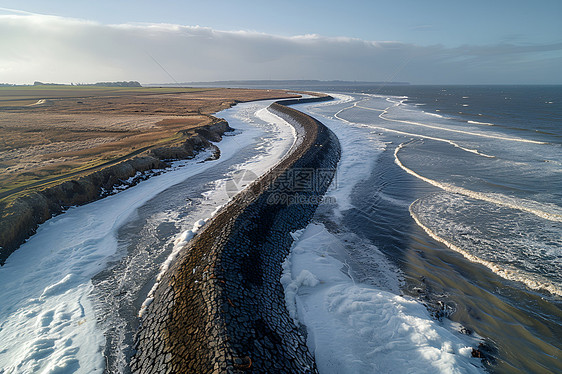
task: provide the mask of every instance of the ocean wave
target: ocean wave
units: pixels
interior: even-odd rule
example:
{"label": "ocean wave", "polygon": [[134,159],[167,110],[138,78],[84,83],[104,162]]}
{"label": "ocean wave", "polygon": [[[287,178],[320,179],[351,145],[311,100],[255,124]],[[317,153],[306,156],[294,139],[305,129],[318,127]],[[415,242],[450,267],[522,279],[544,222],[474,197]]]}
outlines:
{"label": "ocean wave", "polygon": [[467,152],[473,153],[483,157],[491,158],[495,158],[495,156],[486,154],[479,151],[475,149],[471,149],[460,145],[452,140],[414,133],[411,133],[399,130],[391,129],[371,124],[366,124],[354,122],[345,119],[339,116],[343,111],[351,109],[356,106],[350,106],[340,110],[334,114],[334,118],[335,118],[346,123],[375,129],[399,134],[409,136],[432,140],[443,142],[447,143],[455,147],[463,150]]}
{"label": "ocean wave", "polygon": [[324,94],[328,95],[334,98],[336,100],[332,101],[316,102],[308,105],[306,106],[313,107],[318,107],[331,106],[345,103],[355,101],[353,100],[357,100],[352,96],[344,94],[334,93],[324,92]]}
{"label": "ocean wave", "polygon": [[501,206],[530,213],[550,221],[558,222],[562,222],[562,209],[555,205],[551,204],[543,204],[529,200],[515,198],[495,193],[485,193],[474,191],[448,183],[440,182],[423,176],[410,169],[403,164],[398,157],[398,152],[408,143],[401,143],[395,150],[394,155],[396,164],[408,173],[430,184],[448,192],[460,194],[472,198],[492,203]]}
{"label": "ocean wave", "polygon": [[512,267],[506,264],[500,264],[483,259],[475,255],[446,239],[440,236],[421,221],[420,217],[416,214],[415,209],[420,199],[411,204],[409,210],[411,216],[419,227],[420,227],[433,239],[445,245],[450,249],[461,254],[471,262],[478,263],[485,266],[496,274],[505,279],[522,283],[531,289],[540,291],[541,290],[547,291],[553,295],[562,296],[562,288],[558,285],[545,278],[535,274],[531,274],[522,270]]}
{"label": "ocean wave", "polygon": [[442,115],[435,113],[428,112],[424,111],[423,113],[427,115],[433,116],[438,118],[442,118],[444,119],[447,118]]}
{"label": "ocean wave", "polygon": [[383,109],[371,108],[358,105],[357,104],[359,103],[355,103],[353,106],[357,108],[368,110],[380,112],[384,112],[385,110]]}
{"label": "ocean wave", "polygon": [[472,124],[483,125],[492,126],[496,126],[495,124],[491,123],[483,122],[468,120],[467,123]]}
{"label": "ocean wave", "polygon": [[405,120],[394,119],[385,117],[385,114],[388,114],[388,108],[384,112],[379,115],[379,118],[388,121],[418,126],[451,132],[480,137],[487,138],[497,139],[509,141],[527,143],[538,144],[543,145],[549,143],[529,139],[517,138],[495,135],[481,133],[463,130],[454,129],[417,122]]}
{"label": "ocean wave", "polygon": [[[461,130],[452,129],[410,121],[392,119],[384,117],[384,114],[388,112],[389,107],[382,109],[371,108],[360,105],[361,101],[357,101],[348,107],[341,109],[334,114],[334,117],[347,123],[354,124],[359,124],[359,123],[347,120],[341,117],[340,114],[347,110],[355,108],[373,111],[380,112],[379,117],[380,118],[386,121],[396,122],[409,124],[441,130],[485,137],[493,138],[538,144],[547,144],[547,143],[518,138],[503,137],[472,132]],[[483,153],[475,149],[464,147],[457,143],[451,140],[443,138],[393,129],[388,128],[371,124],[362,124],[379,130],[397,133],[402,135],[418,137],[443,142],[445,142],[465,151],[489,158],[494,158],[495,156]],[[393,101],[386,97],[386,101],[392,102],[396,106],[401,105],[404,100],[397,101]],[[447,118],[440,115],[427,112],[421,112],[427,114],[445,119]]]}

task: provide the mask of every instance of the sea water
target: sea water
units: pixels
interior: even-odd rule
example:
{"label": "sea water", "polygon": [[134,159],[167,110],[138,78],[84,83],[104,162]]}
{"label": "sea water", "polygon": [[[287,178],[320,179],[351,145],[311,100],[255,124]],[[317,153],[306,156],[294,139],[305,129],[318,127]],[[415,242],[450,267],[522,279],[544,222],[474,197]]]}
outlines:
{"label": "sea water", "polygon": [[[281,280],[286,287],[287,305],[296,323],[307,326],[309,345],[322,372],[481,372],[486,365],[493,370],[523,372],[560,372],[562,321],[560,290],[561,87],[366,87],[337,88],[336,101],[296,106],[318,118],[336,133],[343,148],[336,178],[328,193],[337,203],[320,206],[313,224],[295,235],[296,242],[286,262]],[[221,141],[222,159],[198,164],[205,156],[104,200],[72,209],[41,226],[37,234],[16,252],[0,270],[3,291],[0,360],[3,372],[125,372],[139,311],[150,299],[150,291],[167,261],[192,230],[229,199],[224,185],[238,171],[248,169],[258,176],[281,158],[295,137],[290,128],[262,110],[268,103],[250,103],[221,112],[239,132]],[[472,356],[475,348],[485,356],[485,362]]]}
{"label": "sea water", "polygon": [[[315,222],[311,227],[322,248],[327,248],[326,239],[333,244],[333,254],[358,289],[333,289],[329,297],[321,287],[304,286],[295,303],[304,307],[301,318],[311,320],[306,311],[313,297],[325,304],[325,314],[333,318],[337,313],[331,304],[338,296],[346,306],[363,304],[363,319],[371,319],[370,308],[398,308],[404,301],[378,296],[367,302],[377,292],[395,292],[387,270],[397,266],[399,287],[406,295],[424,304],[437,320],[458,322],[457,330],[470,337],[478,337],[482,344],[475,348],[485,357],[483,362],[490,370],[520,372],[558,372],[562,367],[562,86],[526,87],[446,87],[428,86],[366,87],[339,88],[334,102],[299,106],[333,129],[342,141],[342,160],[331,193],[339,197],[337,207],[321,207]],[[438,333],[453,348],[448,350],[417,337],[438,370],[446,372],[449,368],[438,364],[456,356],[453,366],[465,371],[462,345],[454,334]],[[307,235],[307,240],[297,245],[290,259],[293,272],[308,265],[314,269],[314,261],[303,260],[302,254],[316,247]],[[361,340],[363,325],[349,326],[350,317],[362,315],[351,307],[339,319],[355,339]],[[381,342],[359,360],[364,364],[380,365],[379,351],[393,351]],[[329,365],[346,365],[346,359],[338,360],[335,350],[329,357]],[[406,367],[404,354],[396,358],[395,367]],[[378,334],[386,334],[388,325],[372,318],[380,326]],[[404,337],[397,333],[397,348],[408,350],[400,343]],[[321,278],[323,273],[310,273]]]}

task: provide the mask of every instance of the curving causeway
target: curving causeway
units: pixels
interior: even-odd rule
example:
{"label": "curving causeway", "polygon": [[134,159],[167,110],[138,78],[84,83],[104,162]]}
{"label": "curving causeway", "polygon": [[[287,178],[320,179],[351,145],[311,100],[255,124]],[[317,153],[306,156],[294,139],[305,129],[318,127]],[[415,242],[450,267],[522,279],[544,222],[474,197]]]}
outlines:
{"label": "curving causeway", "polygon": [[278,101],[268,108],[296,128],[298,140],[286,156],[273,168],[237,195],[211,219],[185,247],[169,270],[163,275],[154,294],[154,300],[148,307],[137,333],[135,353],[131,359],[130,368],[133,373],[254,373],[260,372],[317,373],[313,355],[306,346],[306,329],[295,325],[285,306],[283,287],[280,282],[282,263],[289,252],[293,241],[291,232],[304,228],[310,222],[319,203],[334,176],[340,153],[339,141],[331,131],[316,119],[287,106],[304,102],[330,100],[330,96]]}

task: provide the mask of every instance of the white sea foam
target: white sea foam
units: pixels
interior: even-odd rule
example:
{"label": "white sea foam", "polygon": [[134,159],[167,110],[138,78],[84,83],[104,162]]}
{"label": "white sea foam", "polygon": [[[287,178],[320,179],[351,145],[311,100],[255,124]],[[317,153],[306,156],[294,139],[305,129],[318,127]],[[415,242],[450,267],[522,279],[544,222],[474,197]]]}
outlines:
{"label": "white sea foam", "polygon": [[385,110],[383,109],[371,108],[358,105],[357,101],[353,106],[354,107],[367,110],[379,112],[384,112]]}
{"label": "white sea foam", "polygon": [[[433,320],[424,306],[416,301],[399,295],[399,272],[377,248],[360,240],[350,240],[351,233],[332,234],[321,224],[314,223],[294,235],[295,241],[290,254],[283,264],[283,272],[281,280],[285,290],[285,301],[290,314],[297,322],[306,326],[308,333],[307,343],[315,356],[320,373],[334,373],[411,372],[430,373],[440,372],[459,373],[484,372],[478,360],[471,358],[472,346],[477,344],[474,339],[457,333],[440,322]],[[353,207],[349,198],[355,185],[370,176],[376,158],[369,143],[374,143],[381,152],[387,146],[374,138],[369,141],[364,140],[373,135],[369,127],[344,121],[321,119],[337,135],[343,150],[338,169],[337,181],[330,188],[327,194],[337,196],[336,218],[344,211]],[[369,269],[369,286],[354,279],[356,272],[347,261],[364,263],[361,254],[369,257],[370,262],[377,265]]]}
{"label": "white sea foam", "polygon": [[[408,136],[416,137],[438,141],[447,143],[465,151],[489,158],[495,158],[495,156],[486,154],[475,149],[464,147],[453,141],[448,139],[441,138],[420,134],[402,131],[388,128],[371,124],[365,124],[362,126],[368,126],[368,127],[382,131],[395,133]],[[344,119],[338,115],[345,111],[355,106],[350,107],[344,108],[335,113],[334,117],[349,124],[363,125]]]}
{"label": "white sea foam", "polygon": [[[292,316],[307,327],[308,335],[307,343],[314,353],[319,371],[325,373],[415,372],[420,373],[480,373],[484,371],[478,360],[471,357],[472,347],[476,341],[448,328],[443,324],[431,318],[426,308],[415,300],[364,284],[356,283],[346,270],[345,264],[337,259],[346,257],[344,245],[336,236],[328,232],[323,225],[312,224],[298,234],[290,254],[284,263],[281,281],[284,286],[287,305]],[[381,262],[388,261],[381,255]]]}
{"label": "white sea foam", "polygon": [[328,95],[334,98],[335,100],[336,101],[332,101],[318,102],[313,104],[314,109],[315,108],[329,106],[334,106],[332,105],[346,103],[355,101],[354,97],[350,95],[335,93],[325,93]]}
{"label": "white sea foam", "polygon": [[409,207],[410,203],[410,202],[406,200],[402,200],[392,197],[381,191],[378,192],[378,197],[382,200],[389,202],[394,205],[405,207]]}
{"label": "white sea foam", "polygon": [[469,121],[465,121],[468,123],[470,123],[474,125],[481,125],[492,126],[496,126],[492,123],[488,122]]}
{"label": "white sea foam", "polygon": [[[405,144],[401,144],[395,151],[395,162],[404,170],[414,176],[446,191],[487,202],[498,206],[530,213],[538,217],[537,219],[545,219],[556,222],[562,222],[562,210],[556,205],[515,198],[496,193],[484,193],[473,191],[450,184],[437,181],[423,176],[406,167],[399,159],[398,153]],[[553,294],[560,295],[560,286],[550,280],[533,273],[533,274],[505,264],[486,260],[470,252],[465,250],[440,236],[421,221],[410,208],[411,215],[420,226],[432,237],[452,249],[461,253],[468,259],[486,266],[499,275],[507,279],[520,282],[532,289],[549,291]],[[446,142],[463,150],[487,157],[493,156],[482,154],[477,150],[465,148],[447,139],[431,137],[398,130],[384,128],[370,124],[371,128],[412,136]],[[424,123],[391,119],[381,116],[382,119],[448,131],[450,130]],[[372,109],[355,103],[355,104],[343,109],[338,112],[336,117],[345,121],[339,114],[351,108]],[[467,121],[471,124],[489,126],[495,126],[491,123],[472,121]],[[494,135],[492,137],[504,140],[527,141],[523,139],[509,138]],[[468,135],[480,135],[472,132],[453,130]],[[403,103],[400,101],[386,99],[397,106]],[[548,250],[542,247],[541,250]],[[539,143],[534,141],[530,143]]]}
{"label": "white sea foam", "polygon": [[[353,208],[350,199],[353,187],[359,182],[368,178],[379,154],[386,148],[387,145],[377,139],[377,135],[370,132],[366,132],[365,129],[345,121],[326,118],[320,120],[333,131],[338,138],[340,143],[342,155],[337,168],[335,179],[327,193],[327,197],[333,197],[337,203],[338,209],[334,212],[340,216],[343,211]],[[331,95],[338,100],[330,103],[334,105],[344,102],[349,102],[348,96],[342,95]],[[317,103],[307,107],[312,110],[317,107]]]}
{"label": "white sea foam", "polygon": [[396,147],[394,154],[395,158],[395,163],[408,173],[430,184],[449,192],[461,194],[471,198],[485,201],[513,209],[527,212],[550,221],[562,222],[562,213],[561,208],[553,204],[543,204],[528,200],[515,198],[496,193],[485,193],[474,191],[448,183],[437,181],[423,176],[404,165],[400,160],[398,156],[399,151],[407,144],[403,143]]}
{"label": "white sea foam", "polygon": [[427,115],[428,115],[439,118],[445,118],[444,116],[436,113],[427,112],[423,112]]}
{"label": "white sea foam", "polygon": [[[548,143],[528,139],[508,137],[497,134],[490,134],[463,130],[455,129],[418,122],[398,119],[389,118],[385,116],[389,112],[386,110],[378,116],[384,120],[393,122],[413,125],[428,128],[457,133],[486,138],[498,139],[503,140],[517,142],[537,144],[546,144]],[[400,104],[398,102],[395,106]]]}
{"label": "white sea foam", "polygon": [[499,264],[495,262],[485,260],[456,245],[450,241],[438,235],[427,226],[422,223],[420,219],[415,213],[414,207],[419,201],[415,201],[410,207],[410,214],[417,224],[431,237],[435,240],[444,244],[449,248],[460,254],[470,261],[484,265],[496,274],[508,280],[520,282],[524,284],[528,287],[535,290],[545,290],[555,295],[562,296],[562,288],[547,279],[537,275],[533,275],[505,264]]}
{"label": "white sea foam", "polygon": [[[494,156],[483,153],[475,149],[471,149],[460,145],[452,140],[414,133],[402,131],[374,125],[375,124],[368,124],[367,126],[381,130],[396,133],[403,135],[411,136],[434,140],[447,143],[465,151],[483,156],[483,157],[494,158]],[[374,111],[382,112],[378,117],[384,120],[388,119],[381,117],[391,107],[387,107],[384,109],[378,109],[366,107],[358,105],[360,102],[355,102],[352,106],[344,108],[335,113],[334,117],[347,123],[355,123],[338,116],[347,109],[357,108]],[[402,104],[404,100],[394,101],[387,97],[375,95],[369,95],[372,97],[384,98],[395,105],[392,106],[397,106]],[[424,113],[445,119],[447,118],[437,114],[422,112]]]}

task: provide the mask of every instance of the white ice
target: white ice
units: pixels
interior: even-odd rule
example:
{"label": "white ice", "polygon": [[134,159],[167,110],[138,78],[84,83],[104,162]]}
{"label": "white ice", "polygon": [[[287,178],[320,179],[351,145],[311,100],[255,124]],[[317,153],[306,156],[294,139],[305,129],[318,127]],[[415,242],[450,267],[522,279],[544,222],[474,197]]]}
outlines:
{"label": "white ice", "polygon": [[[165,261],[161,264],[160,271],[152,288],[149,292],[139,312],[139,317],[143,317],[148,306],[152,303],[154,294],[164,273],[168,270],[186,244],[192,239],[202,226],[222,208],[234,196],[228,196],[225,186],[228,181],[233,179],[239,173],[245,173],[242,182],[235,185],[240,191],[280,161],[296,143],[297,137],[294,127],[276,115],[267,110],[270,101],[255,103],[243,104],[221,112],[222,117],[226,118],[230,125],[236,127],[238,133],[244,133],[246,137],[251,136],[255,138],[260,137],[261,140],[256,148],[264,151],[241,164],[233,165],[233,170],[223,178],[213,182],[214,187],[203,193],[207,201],[215,207],[208,217],[196,221],[191,228],[180,233],[174,240],[174,245],[171,253]],[[262,137],[265,132],[269,133],[269,137]],[[232,138],[235,142],[239,142],[236,138]],[[224,147],[223,143],[219,143],[220,147]],[[255,121],[256,118],[262,121]]]}
{"label": "white ice", "polygon": [[479,360],[471,357],[472,347],[466,337],[447,328],[431,318],[426,308],[415,300],[368,285],[354,282],[347,272],[345,264],[337,259],[346,255],[343,243],[320,224],[311,224],[301,233],[284,265],[284,272],[281,281],[284,286],[287,305],[292,317],[306,326],[308,333],[307,343],[314,353],[319,373],[483,373]]}
{"label": "white ice", "polygon": [[[386,279],[379,282],[375,281],[368,285],[354,280],[352,270],[347,262],[354,251],[348,250],[349,242],[344,242],[345,233],[331,234],[322,224],[312,223],[305,229],[294,234],[295,240],[291,252],[284,263],[281,281],[284,287],[286,304],[290,314],[298,324],[306,325],[308,333],[307,344],[314,353],[320,373],[476,373],[484,372],[479,360],[471,357],[472,346],[476,343],[475,339],[456,333],[449,322],[446,326],[431,318],[425,306],[415,300],[401,295],[395,291],[399,282],[397,272],[391,273],[393,267],[381,252],[370,248],[371,256],[379,266],[378,277]],[[375,138],[370,128],[325,116],[319,117],[314,104],[306,109],[337,134],[342,148],[342,154],[337,173],[337,181],[333,182],[327,194],[336,197],[337,203],[333,218],[337,221],[344,211],[354,207],[350,198],[353,189],[359,182],[369,177],[377,157],[386,146]],[[337,95],[338,102],[351,102],[350,96]],[[376,287],[370,284],[390,285],[386,287]],[[323,107],[331,104],[323,103]]]}
{"label": "white ice", "polygon": [[376,134],[371,131],[366,130],[362,126],[332,118],[322,117],[315,112],[314,108],[319,107],[325,107],[330,105],[351,102],[353,98],[347,95],[330,94],[338,101],[310,105],[304,108],[300,107],[297,109],[307,112],[318,119],[333,131],[338,138],[341,146],[341,158],[338,164],[335,180],[330,187],[327,196],[332,197],[337,201],[338,209],[334,212],[338,214],[353,207],[350,200],[352,190],[357,183],[368,178],[379,154],[385,149],[386,145],[378,139]]}
{"label": "white ice", "polygon": [[[265,146],[268,152],[248,160],[247,164],[232,166],[236,169],[249,168],[258,176],[278,161],[294,141],[290,125],[276,117],[267,116],[268,123],[253,120],[255,112],[268,106],[270,102],[261,102],[240,105],[222,113],[238,131],[236,136],[227,136],[218,144],[221,150],[220,160],[201,162],[211,154],[204,152],[193,160],[177,162],[172,170],[142,182],[117,194],[83,206],[70,208],[67,212],[51,219],[41,225],[32,237],[10,256],[0,272],[0,373],[101,373],[105,365],[102,353],[105,342],[103,332],[96,324],[96,315],[89,295],[92,289],[91,277],[103,269],[109,260],[115,260],[118,245],[116,237],[117,230],[133,216],[137,208],[165,189],[232,157],[247,145],[256,143]],[[209,196],[210,209],[215,210],[228,199],[223,190],[214,190]],[[188,238],[192,233],[179,233],[177,250]],[[162,265],[164,269],[172,262],[172,258]],[[200,225],[198,217],[190,225]],[[150,298],[145,301],[145,307],[151,302]],[[243,120],[230,118],[239,115]]]}

